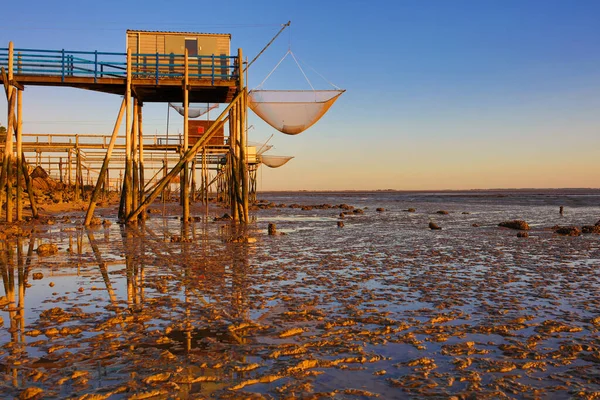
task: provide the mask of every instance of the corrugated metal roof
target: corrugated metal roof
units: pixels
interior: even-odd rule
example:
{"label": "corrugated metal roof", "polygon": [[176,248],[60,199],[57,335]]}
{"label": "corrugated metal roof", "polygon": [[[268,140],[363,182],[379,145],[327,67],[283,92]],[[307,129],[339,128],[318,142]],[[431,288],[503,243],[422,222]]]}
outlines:
{"label": "corrugated metal roof", "polygon": [[226,36],[230,38],[231,38],[231,34],[217,33],[213,33],[193,32],[189,32],[167,31],[162,31],[140,30],[133,30],[129,29],[125,32],[130,33],[150,33],[171,34],[183,34],[192,35],[213,36]]}

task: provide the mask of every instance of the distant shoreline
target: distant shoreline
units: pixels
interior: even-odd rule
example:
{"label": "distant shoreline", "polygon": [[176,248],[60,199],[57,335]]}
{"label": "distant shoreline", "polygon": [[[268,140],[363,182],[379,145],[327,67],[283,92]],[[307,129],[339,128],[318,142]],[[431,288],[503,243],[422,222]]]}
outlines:
{"label": "distant shoreline", "polygon": [[317,194],[322,193],[351,193],[355,194],[364,193],[395,193],[410,194],[414,193],[423,194],[430,194],[443,193],[447,194],[474,193],[525,193],[530,194],[534,193],[547,194],[580,194],[584,193],[591,194],[600,194],[600,188],[498,188],[494,189],[450,189],[428,190],[405,190],[385,189],[363,190],[259,190],[258,194],[265,193],[313,193]]}

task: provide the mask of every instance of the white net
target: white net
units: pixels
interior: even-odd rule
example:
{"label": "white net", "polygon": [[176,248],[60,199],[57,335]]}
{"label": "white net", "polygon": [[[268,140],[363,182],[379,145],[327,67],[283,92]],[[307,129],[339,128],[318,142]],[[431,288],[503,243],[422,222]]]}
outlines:
{"label": "white net", "polygon": [[291,91],[265,90],[253,90],[249,92],[249,106],[260,118],[276,129],[283,133],[293,135],[299,134],[317,122],[329,109],[344,91],[340,90]]}
{"label": "white net", "polygon": [[282,166],[295,157],[291,156],[285,156],[267,155],[263,155],[260,157],[262,164],[263,164],[271,168],[277,168]]}
{"label": "white net", "polygon": [[[211,104],[213,105],[209,105],[202,107],[198,108],[194,108],[188,107],[188,118],[197,118],[205,114],[209,111],[219,106],[217,105],[219,104]],[[182,106],[176,106],[170,103],[169,102],[170,107],[171,107],[177,111],[181,116],[184,116],[184,107]]]}

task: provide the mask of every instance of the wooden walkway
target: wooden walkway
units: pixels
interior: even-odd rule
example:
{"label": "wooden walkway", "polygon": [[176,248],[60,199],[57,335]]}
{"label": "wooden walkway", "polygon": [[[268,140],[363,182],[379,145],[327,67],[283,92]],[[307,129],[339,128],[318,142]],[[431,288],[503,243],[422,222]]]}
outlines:
{"label": "wooden walkway", "polygon": [[[90,201],[85,223],[89,224],[94,211],[96,200],[107,179],[109,168],[123,169],[122,205],[118,218],[128,223],[133,223],[144,214],[144,210],[177,175],[181,175],[182,221],[189,221],[189,191],[195,178],[196,164],[201,164],[203,183],[208,185],[209,164],[219,170],[221,187],[225,192],[233,219],[248,222],[248,188],[249,174],[246,140],[247,91],[244,81],[242,49],[236,56],[190,56],[186,49],[184,54],[161,54],[121,53],[13,48],[12,41],[7,48],[0,48],[0,79],[5,89],[8,107],[8,130],[5,144],[0,145],[4,153],[0,186],[6,188],[6,222],[13,222],[13,201],[16,206],[16,220],[22,219],[21,187],[13,184],[23,175],[29,180],[22,157],[35,154],[37,163],[42,163],[42,153],[65,153],[69,178],[74,163],[78,176],[76,184],[82,186],[83,168],[97,173],[97,181]],[[96,137],[82,135],[66,139],[60,135],[50,135],[47,140],[40,140],[39,136],[32,140],[22,132],[22,111],[23,92],[26,86],[72,87],[124,96],[112,135]],[[184,133],[177,143],[156,140],[149,143],[142,129],[142,110],[145,102],[182,102],[184,106]],[[201,103],[224,103],[228,106],[193,145],[189,142],[188,123],[190,102]],[[150,192],[146,191],[148,181],[143,170],[158,162],[162,163],[163,176]],[[222,146],[210,146],[210,139],[227,124],[229,134],[229,143]],[[124,138],[117,135],[124,115],[126,128]],[[54,158],[63,177],[63,160]],[[28,182],[29,199],[35,208],[32,191]],[[16,177],[12,177],[12,163],[16,164]],[[49,169],[53,165],[49,157]],[[16,200],[12,196],[16,189]]]}

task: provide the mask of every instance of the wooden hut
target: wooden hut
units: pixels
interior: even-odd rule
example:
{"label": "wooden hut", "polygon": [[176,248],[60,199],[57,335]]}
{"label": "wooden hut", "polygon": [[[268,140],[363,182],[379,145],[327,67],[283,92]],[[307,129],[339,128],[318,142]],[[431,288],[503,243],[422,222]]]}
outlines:
{"label": "wooden hut", "polygon": [[[184,54],[186,48],[192,64],[196,67],[190,72],[198,78],[206,78],[214,76],[215,79],[226,79],[228,73],[227,66],[230,49],[231,34],[222,34],[187,32],[150,31],[136,30],[127,30],[127,39],[126,46],[135,56],[133,69],[134,73],[153,73],[152,64],[180,64],[178,57]],[[181,73],[181,67],[171,65],[167,70],[163,71],[165,67],[161,67],[160,73]]]}

